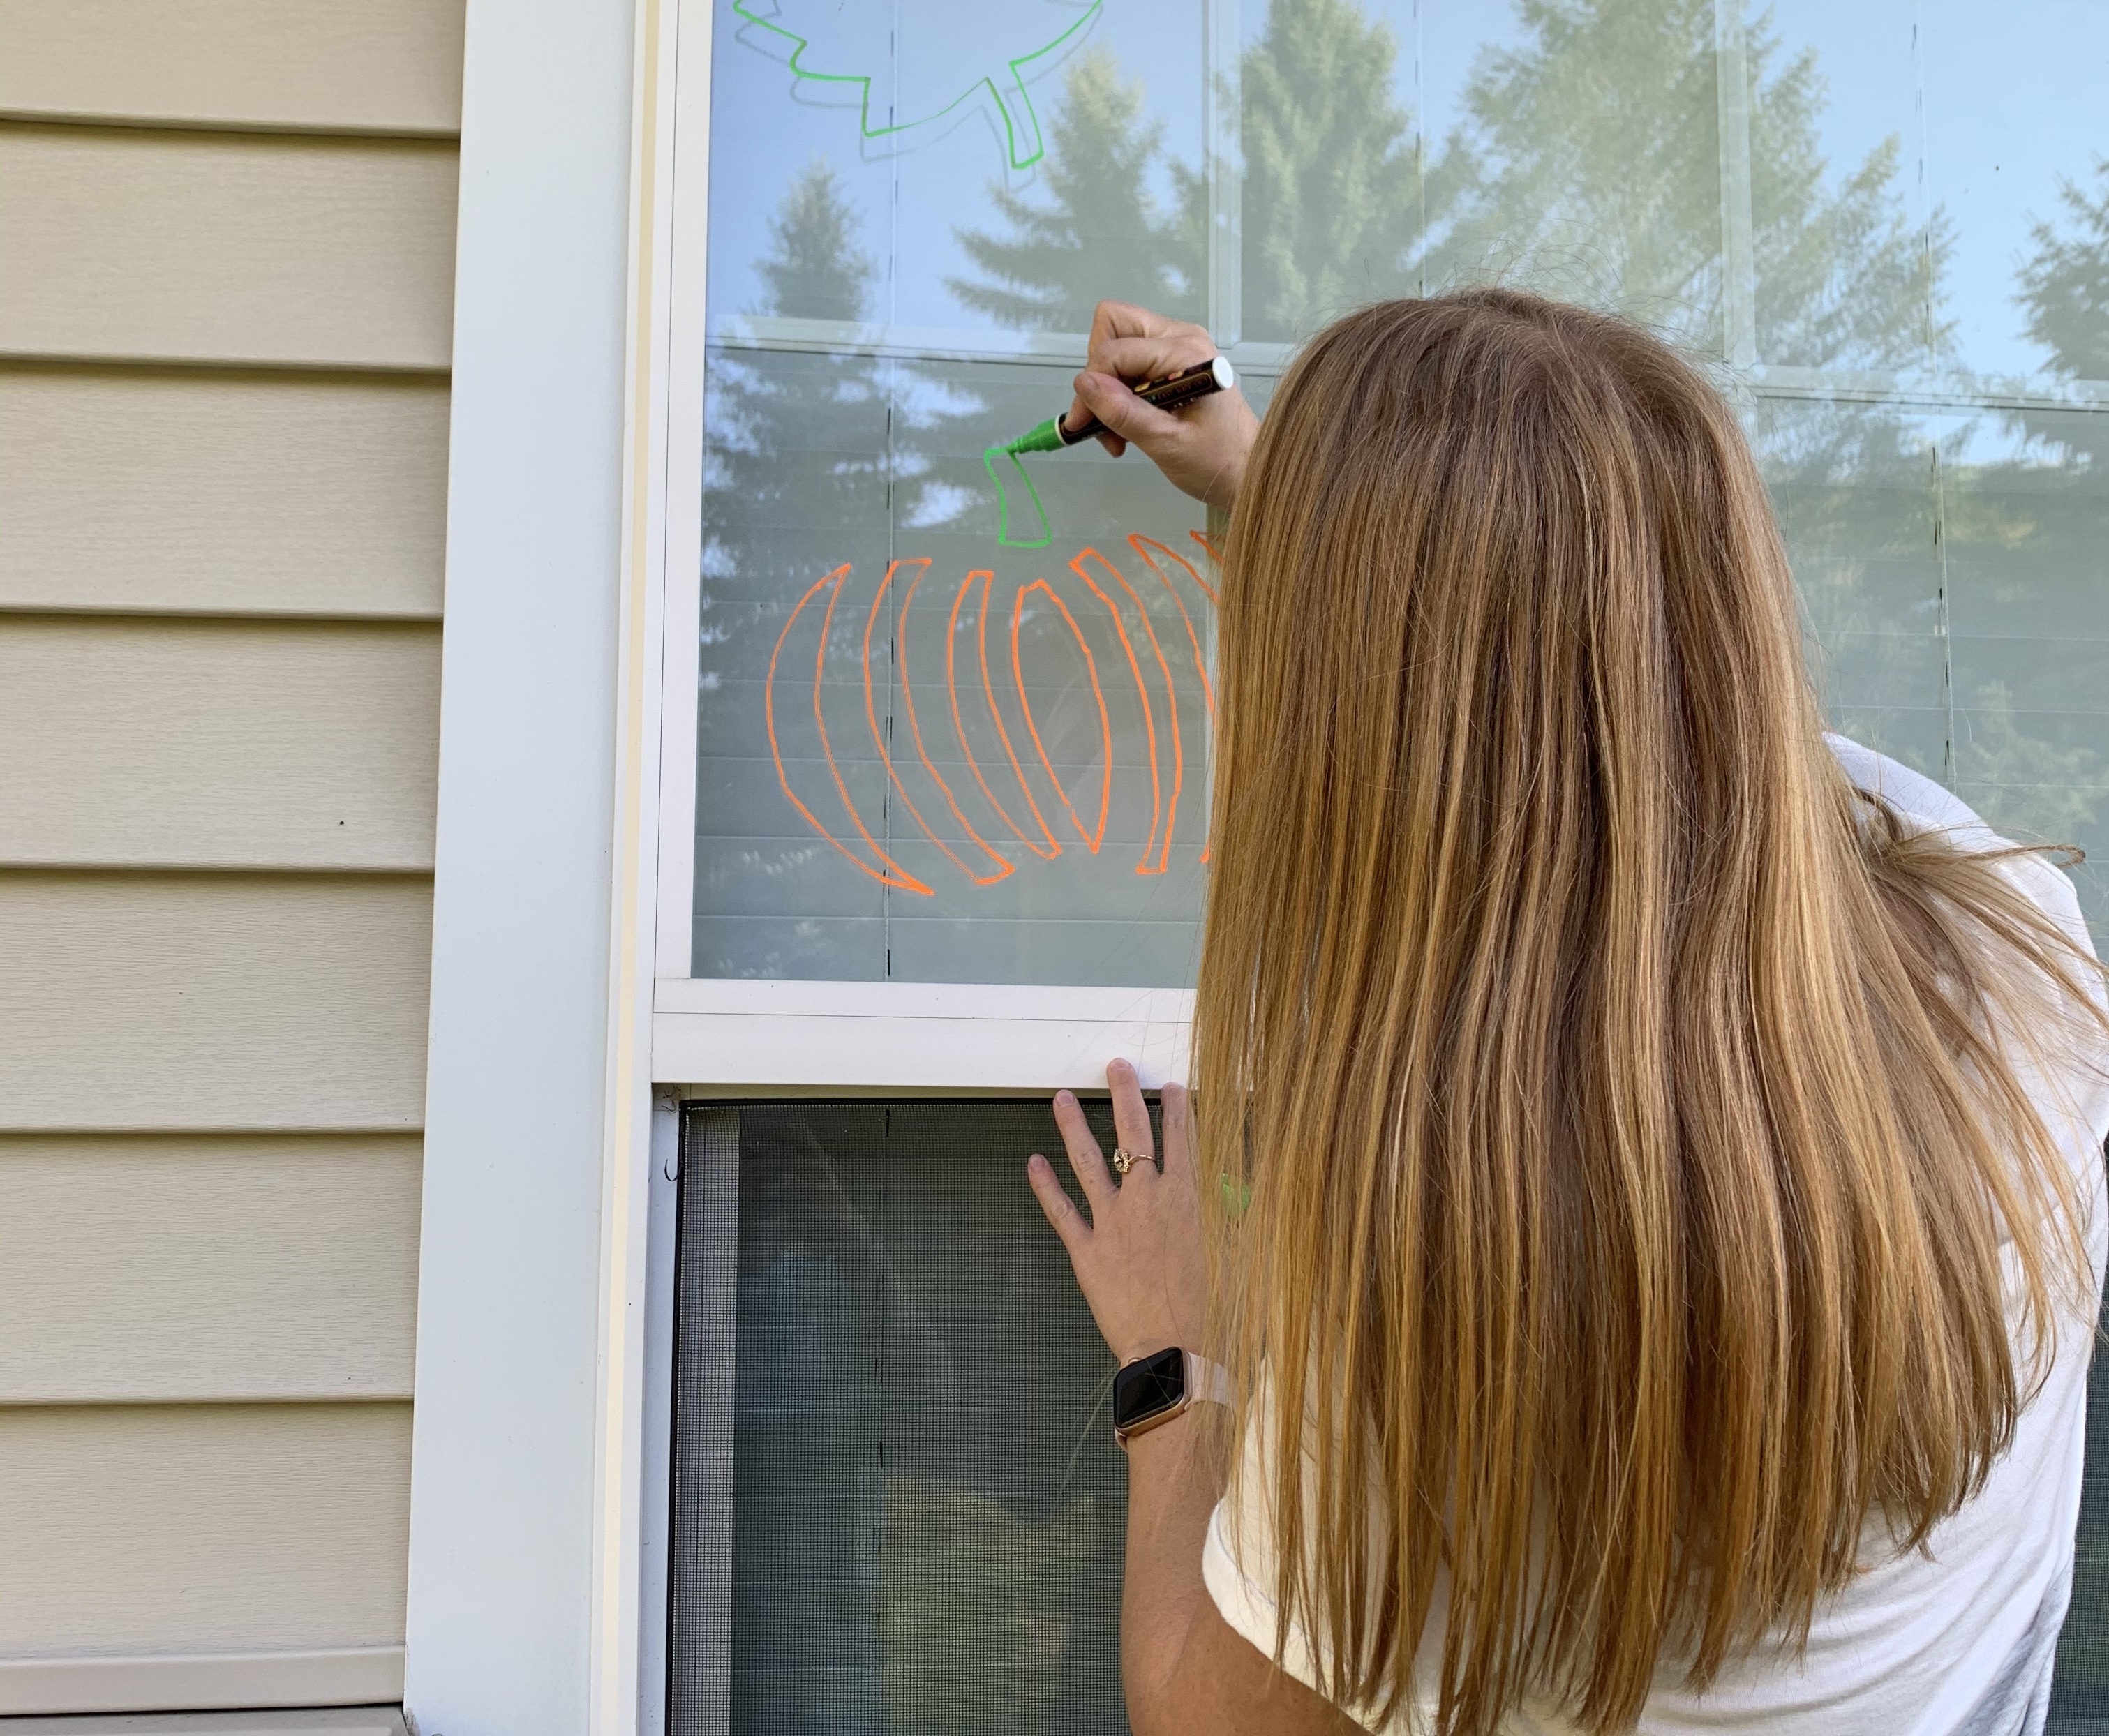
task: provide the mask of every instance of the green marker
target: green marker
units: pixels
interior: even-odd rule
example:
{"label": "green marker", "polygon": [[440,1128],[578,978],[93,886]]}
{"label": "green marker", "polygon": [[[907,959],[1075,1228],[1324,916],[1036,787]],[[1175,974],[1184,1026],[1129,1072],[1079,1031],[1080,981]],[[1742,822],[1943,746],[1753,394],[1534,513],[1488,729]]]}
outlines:
{"label": "green marker", "polygon": [[[1199,399],[1235,386],[1237,379],[1231,364],[1221,354],[1169,377],[1146,382],[1135,389],[1136,395],[1154,407],[1168,411],[1176,410]],[[1105,431],[1096,417],[1087,417],[1083,425],[1073,430],[1066,426],[1062,415],[1057,415],[997,450],[1011,454],[1059,451]]]}

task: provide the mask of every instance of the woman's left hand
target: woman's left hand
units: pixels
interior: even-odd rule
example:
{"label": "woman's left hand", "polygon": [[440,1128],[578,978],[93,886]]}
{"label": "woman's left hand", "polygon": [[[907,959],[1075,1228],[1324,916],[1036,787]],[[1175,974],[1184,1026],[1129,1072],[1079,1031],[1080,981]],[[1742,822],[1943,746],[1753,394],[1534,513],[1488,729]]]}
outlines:
{"label": "woman's left hand", "polygon": [[1069,1198],[1046,1157],[1036,1152],[1027,1163],[1028,1179],[1048,1220],[1065,1246],[1079,1285],[1108,1345],[1122,1364],[1175,1346],[1200,1351],[1206,1313],[1206,1279],[1187,1095],[1180,1085],[1167,1085],[1162,1093],[1164,1151],[1162,1173],[1154,1161],[1151,1124],[1135,1071],[1127,1062],[1116,1059],[1108,1068],[1118,1146],[1134,1158],[1124,1179],[1113,1175],[1073,1094],[1057,1093],[1053,1108],[1069,1161],[1090,1209],[1088,1221]]}

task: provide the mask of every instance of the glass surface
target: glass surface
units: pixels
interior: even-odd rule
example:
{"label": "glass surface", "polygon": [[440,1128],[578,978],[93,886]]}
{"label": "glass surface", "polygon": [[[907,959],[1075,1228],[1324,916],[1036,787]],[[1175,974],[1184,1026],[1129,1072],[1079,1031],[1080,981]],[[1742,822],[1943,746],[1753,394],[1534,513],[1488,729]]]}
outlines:
{"label": "glass surface", "polygon": [[[847,5],[829,0],[719,0],[711,106],[713,136],[709,299],[712,312],[881,322],[983,332],[1084,330],[1096,299],[1112,294],[1200,318],[1206,237],[1201,0],[1012,0],[1000,5],[923,0]],[[877,268],[856,300],[786,290],[770,264],[784,217],[821,181],[840,202],[847,236]]]}
{"label": "glass surface", "polygon": [[[707,453],[693,964],[697,976],[1156,985],[1191,982],[1204,881],[1213,581],[1201,513],[1141,465],[1087,448],[1009,462],[988,449],[1059,411],[1092,302],[1118,295],[1207,322],[1263,404],[1293,344],[1368,299],[1496,279],[1626,311],[1712,362],[1754,361],[1737,395],[1780,512],[1834,725],[1949,783],[2019,837],[2095,842],[2109,782],[2103,478],[2109,444],[2109,138],[2095,94],[2109,61],[2109,10],[2092,0],[1873,0],[1736,9],[1732,0],[1181,0],[824,6],[813,0],[720,0],[714,74]],[[2079,872],[2091,920],[2109,920],[2109,886]]]}
{"label": "glass surface", "polygon": [[2088,861],[2071,869],[2097,929],[2109,915],[2109,416],[2045,413],[2026,417],[1989,418],[1954,427],[1943,440],[1943,494],[1954,715],[1950,781],[1958,793],[2001,832],[2021,841],[2075,843],[2088,852]]}
{"label": "glass surface", "polygon": [[[2036,0],[1989,8],[1976,0],[1780,0],[1750,25],[1752,202],[1759,265],[1759,353],[1766,361],[1818,367],[1953,368],[1978,375],[2098,378],[2107,308],[2097,292],[2090,309],[2059,294],[2100,267],[2109,192],[2103,165],[2109,133],[2100,123],[2099,80],[2109,65],[2109,11],[2084,0]],[[2074,339],[2093,357],[2077,367]]]}
{"label": "glass surface", "polygon": [[1059,408],[1045,368],[747,351],[720,353],[711,374],[711,457],[719,485],[707,491],[693,963],[697,976],[1160,985],[1190,980],[1205,841],[1213,575],[1198,512],[1138,462],[1117,463],[1093,446],[1038,465],[1036,497],[1005,474],[1013,512],[1042,512],[1064,535],[1047,550],[1005,549],[987,532],[999,507],[983,449]]}
{"label": "glass surface", "polygon": [[[734,1438],[731,1729],[738,1736],[817,1733],[1124,1732],[1117,1643],[1127,1479],[1108,1410],[1113,1364],[1023,1176],[1026,1154],[1059,1146],[1045,1102],[749,1104],[739,1111],[739,1220]],[[1093,1102],[1086,1107],[1109,1146],[1110,1112]]]}

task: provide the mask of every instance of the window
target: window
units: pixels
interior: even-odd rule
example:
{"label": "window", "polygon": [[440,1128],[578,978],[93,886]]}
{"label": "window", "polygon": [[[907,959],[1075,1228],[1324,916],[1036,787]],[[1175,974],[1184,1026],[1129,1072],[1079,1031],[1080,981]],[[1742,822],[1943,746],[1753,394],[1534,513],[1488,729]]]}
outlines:
{"label": "window", "polygon": [[[783,1583],[740,1576],[738,1448],[793,1391],[749,1384],[749,1360],[773,1332],[804,1371],[858,1368],[919,1248],[998,1210],[974,1166],[1001,1148],[1002,1212],[1032,1211],[1010,1163],[1023,1107],[901,1103],[911,1090],[1012,1092],[1045,1082],[1073,1084],[1136,1034],[1176,1032],[1194,970],[1205,881],[1217,527],[1145,467],[1086,448],[1012,462],[996,448],[1064,408],[1094,300],[1124,296],[1205,322],[1262,408],[1301,338],[1366,299],[1497,279],[1624,311],[1673,335],[1718,370],[1759,453],[1800,589],[1816,674],[1836,728],[1953,787],[2004,832],[2109,851],[2109,169],[2096,115],[2109,11],[2075,1],[1774,0],[1100,0],[835,7],[810,0],[713,0],[707,306],[681,305],[704,345],[691,489],[701,516],[671,567],[697,574],[694,823],[667,879],[693,890],[686,957],[662,985],[663,1026],[657,1077],[859,1094],[852,1102],[737,1111],[738,1236],[718,1217],[729,1327],[720,1344],[720,1613],[737,1659],[799,1652],[828,1558],[867,1619],[825,1627],[847,1698],[731,1694],[738,1729],[923,1727],[928,1711],[901,1684],[961,1657],[885,1616],[894,1568],[938,1576],[942,1504],[880,1476],[865,1421],[814,1421],[745,1465],[842,1504],[780,1551]],[[1011,1302],[1059,1314],[1068,1281],[1040,1251],[932,1276],[933,1342],[956,1361]],[[1032,1445],[1031,1499],[1011,1501],[985,1460],[955,1464],[947,1489],[1059,1580],[1091,1552],[1048,1530],[1051,1488],[1095,1490],[1089,1454],[1052,1485],[1052,1434]],[[2109,1714],[2102,1513],[2089,1507],[2056,1710],[2067,1729]],[[1037,1635],[1053,1675],[1111,1656],[1077,1603],[1018,1595],[970,1630],[991,1659]],[[857,1179],[920,1165],[947,1179],[870,1217]],[[796,1176],[827,1175],[842,1236],[753,1201],[820,1199]],[[2109,884],[2094,862],[2075,872],[2090,920],[2109,924]],[[907,1551],[887,1561],[847,1540],[875,1526]],[[1031,1725],[1033,1688],[998,1721]]]}

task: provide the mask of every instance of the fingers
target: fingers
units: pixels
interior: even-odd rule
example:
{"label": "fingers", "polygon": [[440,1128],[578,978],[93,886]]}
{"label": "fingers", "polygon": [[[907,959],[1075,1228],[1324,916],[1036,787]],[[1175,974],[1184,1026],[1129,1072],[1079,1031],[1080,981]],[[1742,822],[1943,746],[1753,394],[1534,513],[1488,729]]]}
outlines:
{"label": "fingers", "polygon": [[1091,1237],[1091,1230],[1066,1193],[1045,1157],[1035,1152],[1027,1161],[1028,1182],[1051,1228],[1073,1256],[1079,1246]]}
{"label": "fingers", "polygon": [[[1107,1075],[1112,1100],[1118,1144],[1141,1161],[1154,1157],[1154,1140],[1149,1114],[1133,1066],[1122,1059],[1109,1063]],[[1129,1173],[1132,1175],[1153,1166],[1145,1161]]]}
{"label": "fingers", "polygon": [[1190,1098],[1184,1086],[1167,1084],[1161,1092],[1163,1144],[1163,1172],[1167,1179],[1178,1179],[1190,1184],[1194,1171],[1193,1135]]}
{"label": "fingers", "polygon": [[1054,1101],[1054,1113],[1071,1166],[1095,1215],[1118,1191],[1081,1107],[1073,1093],[1058,1092]]}
{"label": "fingers", "polygon": [[1199,329],[1137,304],[1110,299],[1100,301],[1095,308],[1089,339],[1094,347],[1104,340],[1119,337],[1148,336],[1177,329]]}
{"label": "fingers", "polygon": [[[1107,373],[1088,372],[1077,376],[1075,386],[1077,403],[1123,441],[1145,446],[1177,438],[1181,426],[1176,416],[1140,399],[1122,381]],[[1082,419],[1073,410],[1068,426],[1076,426]]]}
{"label": "fingers", "polygon": [[1134,383],[1167,377],[1213,358],[1217,352],[1211,338],[1198,327],[1183,327],[1176,331],[1145,338],[1115,338],[1092,346],[1087,355],[1086,369]]}
{"label": "fingers", "polygon": [[[1109,300],[1100,303],[1095,311],[1087,351],[1086,369],[1123,386],[1168,376],[1216,355],[1217,347],[1204,327],[1162,316],[1135,304]],[[1123,431],[1104,413],[1079,380],[1078,390],[1064,420],[1070,428],[1081,426],[1087,416],[1095,415],[1113,432],[1099,436],[1101,444],[1113,456],[1120,456],[1127,444]]]}

